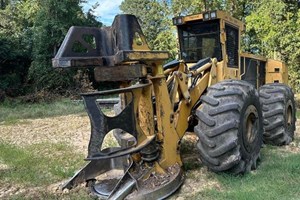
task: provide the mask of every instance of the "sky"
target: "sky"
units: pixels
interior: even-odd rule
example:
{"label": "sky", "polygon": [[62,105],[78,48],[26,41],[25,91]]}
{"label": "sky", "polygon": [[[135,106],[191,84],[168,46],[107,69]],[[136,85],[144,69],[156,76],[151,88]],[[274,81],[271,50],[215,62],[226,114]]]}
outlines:
{"label": "sky", "polygon": [[117,14],[121,13],[120,9],[119,8],[120,5],[123,0],[88,0],[87,3],[83,4],[83,8],[85,12],[86,11],[90,8],[96,3],[97,3],[98,1],[99,5],[95,11],[95,14],[99,20],[100,21],[105,25],[109,26],[111,25],[114,18]]}

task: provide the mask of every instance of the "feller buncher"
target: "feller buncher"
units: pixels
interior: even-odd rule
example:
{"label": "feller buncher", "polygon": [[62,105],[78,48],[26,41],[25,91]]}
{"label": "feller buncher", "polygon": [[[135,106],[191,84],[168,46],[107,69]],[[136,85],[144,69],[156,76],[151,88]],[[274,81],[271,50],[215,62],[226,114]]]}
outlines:
{"label": "feller buncher", "polygon": [[[240,52],[241,36],[245,28],[243,23],[222,11],[211,11],[198,14],[173,18],[173,24],[177,26],[180,49],[179,60],[175,60],[163,65],[170,57],[167,51],[151,51],[148,46],[136,17],[132,15],[117,15],[111,27],[94,28],[88,27],[71,27],[53,62],[53,66],[63,68],[84,67],[93,68],[96,81],[122,81],[119,89],[108,90],[81,94],[91,123],[91,134],[88,148],[87,165],[77,172],[62,188],[70,189],[85,182],[97,196],[110,199],[163,199],[169,196],[181,186],[184,180],[183,164],[180,154],[180,146],[181,140],[187,131],[194,131],[198,138],[197,146],[202,163],[215,172],[223,172],[235,174],[242,174],[256,168],[263,142],[278,145],[289,144],[293,138],[295,127],[295,105],[293,91],[287,86],[288,78],[287,68],[282,62],[251,54]],[[117,115],[113,117],[106,116],[101,109],[99,101],[104,95],[118,94],[121,100],[115,110]],[[120,143],[120,147],[102,148],[103,139],[110,131],[114,131],[114,135]]]}

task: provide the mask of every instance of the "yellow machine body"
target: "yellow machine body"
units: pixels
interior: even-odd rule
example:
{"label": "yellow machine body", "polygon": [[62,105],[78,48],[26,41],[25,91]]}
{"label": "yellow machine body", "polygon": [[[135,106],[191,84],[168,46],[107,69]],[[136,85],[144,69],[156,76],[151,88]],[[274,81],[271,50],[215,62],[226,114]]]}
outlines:
{"label": "yellow machine body", "polygon": [[[163,51],[151,51],[135,17],[131,15],[120,15],[116,17],[112,26],[101,28],[88,28],[72,27],[65,39],[62,46],[53,61],[53,67],[82,67],[87,66],[94,67],[96,81],[119,81],[123,83],[119,89],[82,94],[91,123],[91,136],[87,159],[90,163],[65,184],[63,188],[71,188],[82,182],[93,180],[99,175],[116,167],[119,163],[123,163],[124,174],[109,191],[101,192],[100,187],[105,182],[100,182],[94,185],[93,190],[97,195],[113,199],[131,198],[136,199],[158,199],[167,197],[175,191],[183,182],[184,177],[181,167],[180,144],[181,140],[195,119],[195,112],[201,104],[201,98],[210,86],[227,79],[244,80],[249,82],[257,88],[267,83],[287,83],[287,68],[282,62],[269,59],[256,55],[240,52],[241,36],[245,29],[244,23],[221,11],[213,11],[193,15],[173,18],[173,23],[177,26],[180,46],[180,59],[164,64],[169,58],[168,53]],[[101,110],[98,101],[102,95],[119,94],[121,100],[119,104],[120,110],[115,117],[108,117]],[[101,150],[103,139],[108,132],[116,129],[122,129],[116,135],[121,141],[125,133],[129,134],[130,139],[120,142],[121,146],[116,150],[112,148]],[[75,52],[71,46],[80,42],[85,50],[81,52]],[[86,35],[93,37],[96,42],[96,47],[83,40]],[[149,181],[156,184],[152,188],[147,186]],[[253,116],[258,114],[252,106]],[[209,124],[211,119],[206,119]]]}

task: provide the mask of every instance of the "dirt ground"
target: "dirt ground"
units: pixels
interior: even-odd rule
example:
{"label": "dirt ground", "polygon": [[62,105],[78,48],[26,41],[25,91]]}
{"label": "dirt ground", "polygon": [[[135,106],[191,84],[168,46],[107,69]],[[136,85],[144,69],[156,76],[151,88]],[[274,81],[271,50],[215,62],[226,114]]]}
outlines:
{"label": "dirt ground", "polygon": [[[28,145],[37,144],[43,142],[57,143],[64,142],[74,146],[79,153],[86,153],[90,134],[90,126],[88,117],[85,115],[67,115],[69,116],[64,116],[42,119],[23,120],[16,124],[10,125],[0,124],[0,130],[1,140],[18,146],[25,147]],[[200,167],[200,168],[188,170],[186,173],[186,179],[180,190],[170,198],[174,200],[181,200],[191,196],[203,190],[211,188],[217,188],[222,189],[219,185],[217,180],[212,179],[211,172],[208,172],[206,167]],[[0,185],[0,199],[4,198],[8,198],[12,195],[20,193],[37,192],[46,188],[25,188],[8,185]],[[300,152],[300,148],[299,139],[298,142],[294,142],[288,146],[282,148],[286,150],[293,152]],[[199,162],[195,148],[189,156],[185,156],[184,162]],[[189,134],[184,138],[184,142],[195,144],[196,140],[195,136]],[[48,187],[46,189],[55,192],[60,183],[54,183]],[[298,120],[297,125],[296,137],[300,137],[300,120]],[[2,164],[0,159],[0,169],[4,169],[6,164]]]}

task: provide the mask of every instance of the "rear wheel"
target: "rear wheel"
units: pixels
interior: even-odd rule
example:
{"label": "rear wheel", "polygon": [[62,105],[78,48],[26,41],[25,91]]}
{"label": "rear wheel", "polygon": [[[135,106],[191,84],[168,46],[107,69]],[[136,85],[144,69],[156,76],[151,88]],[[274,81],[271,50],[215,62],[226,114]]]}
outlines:
{"label": "rear wheel", "polygon": [[260,105],[258,93],[252,85],[244,81],[234,80],[227,80],[218,83],[208,88],[207,93],[201,97],[202,104],[198,109],[196,113],[198,120],[198,124],[194,130],[199,138],[197,145],[200,152],[200,157],[203,163],[213,171],[217,172],[226,171],[236,174],[246,172],[256,168],[256,165],[262,143],[263,124],[262,121],[262,113]]}
{"label": "rear wheel", "polygon": [[293,91],[287,85],[278,83],[274,83],[265,85],[259,88],[260,100],[262,104],[262,108],[264,120],[264,130],[263,138],[265,143],[276,145],[286,145],[290,143],[293,139],[294,135],[296,118],[296,110]]}

